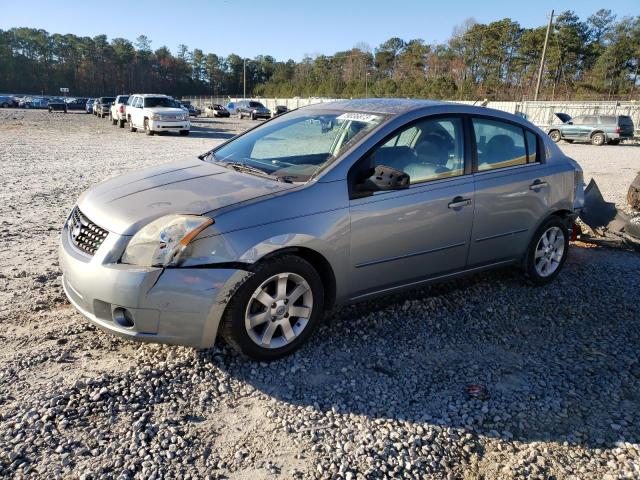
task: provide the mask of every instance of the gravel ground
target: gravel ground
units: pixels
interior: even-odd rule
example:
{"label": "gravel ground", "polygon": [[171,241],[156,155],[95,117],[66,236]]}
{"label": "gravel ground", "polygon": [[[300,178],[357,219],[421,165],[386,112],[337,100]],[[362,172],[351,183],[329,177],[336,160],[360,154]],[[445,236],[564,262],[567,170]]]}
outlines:
{"label": "gravel ground", "polygon": [[[200,351],[176,347],[137,344],[114,338],[92,327],[64,300],[55,250],[61,225],[81,191],[105,177],[201,152],[250,124],[236,120],[197,120],[191,137],[135,135],[89,115],[0,110],[0,227],[3,254],[0,267],[0,476],[40,478],[222,478],[245,479],[300,478],[449,478],[472,479],[517,478],[592,479],[640,478],[640,313],[640,255],[574,243],[564,271],[551,286],[537,288],[526,285],[512,269],[488,273],[334,311],[305,347],[289,358],[266,365],[245,361],[221,343],[215,349]],[[569,145],[562,147],[582,164],[587,179],[595,176],[606,198],[622,205],[627,186],[640,168],[640,147]],[[472,383],[487,387],[481,398],[470,398],[464,391]]]}

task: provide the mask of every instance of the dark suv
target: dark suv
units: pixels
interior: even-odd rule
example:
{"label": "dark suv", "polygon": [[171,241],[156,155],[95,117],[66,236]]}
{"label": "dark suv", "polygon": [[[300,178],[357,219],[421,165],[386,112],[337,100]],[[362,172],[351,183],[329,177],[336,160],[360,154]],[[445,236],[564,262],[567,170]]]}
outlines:
{"label": "dark suv", "polygon": [[104,118],[108,116],[111,105],[115,101],[115,97],[100,97],[96,108],[96,112],[99,117]]}
{"label": "dark suv", "polygon": [[613,145],[619,144],[621,140],[634,138],[634,125],[630,116],[618,115],[583,115],[573,118],[564,113],[555,113],[556,117],[560,119],[563,123],[560,125],[553,125],[547,130],[550,137],[554,142],[558,142],[562,139],[570,143],[574,141],[586,141],[599,146],[607,143]]}
{"label": "dark suv", "polygon": [[259,118],[263,118],[267,119],[271,117],[271,112],[262,103],[255,101],[244,100],[237,102],[236,106],[239,118],[241,119],[247,116],[253,120]]}

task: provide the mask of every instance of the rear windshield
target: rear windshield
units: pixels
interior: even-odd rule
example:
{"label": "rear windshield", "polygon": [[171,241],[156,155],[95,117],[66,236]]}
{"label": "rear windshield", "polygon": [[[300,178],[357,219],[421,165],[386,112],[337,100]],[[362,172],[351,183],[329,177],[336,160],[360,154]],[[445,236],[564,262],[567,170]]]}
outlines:
{"label": "rear windshield", "polygon": [[619,125],[622,126],[633,126],[633,122],[630,116],[620,116],[619,119]]}
{"label": "rear windshield", "polygon": [[145,97],[144,100],[144,107],[148,108],[159,107],[177,107],[177,103],[175,100],[165,97]]}
{"label": "rear windshield", "polygon": [[120,102],[118,103],[126,103],[128,101],[129,97],[130,96],[120,96],[118,101]]}

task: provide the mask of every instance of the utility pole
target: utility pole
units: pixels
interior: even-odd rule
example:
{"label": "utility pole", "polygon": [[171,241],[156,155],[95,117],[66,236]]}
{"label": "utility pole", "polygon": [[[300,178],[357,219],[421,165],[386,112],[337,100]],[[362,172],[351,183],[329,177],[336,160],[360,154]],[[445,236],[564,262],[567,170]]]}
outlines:
{"label": "utility pole", "polygon": [[554,10],[552,10],[549,19],[548,27],[547,27],[543,49],[539,69],[538,75],[534,97],[534,101],[537,101],[542,77],[547,46],[549,38],[551,28],[554,14]]}
{"label": "utility pole", "polygon": [[246,99],[246,58],[244,58],[243,61],[243,98]]}

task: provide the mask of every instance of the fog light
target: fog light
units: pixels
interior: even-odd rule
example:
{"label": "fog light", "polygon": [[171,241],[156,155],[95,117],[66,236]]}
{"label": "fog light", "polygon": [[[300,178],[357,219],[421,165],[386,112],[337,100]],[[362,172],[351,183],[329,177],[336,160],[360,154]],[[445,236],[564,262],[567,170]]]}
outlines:
{"label": "fog light", "polygon": [[118,307],[113,310],[113,314],[112,314],[114,322],[122,327],[127,328],[132,328],[134,325],[134,321],[133,316],[130,311],[122,307]]}

